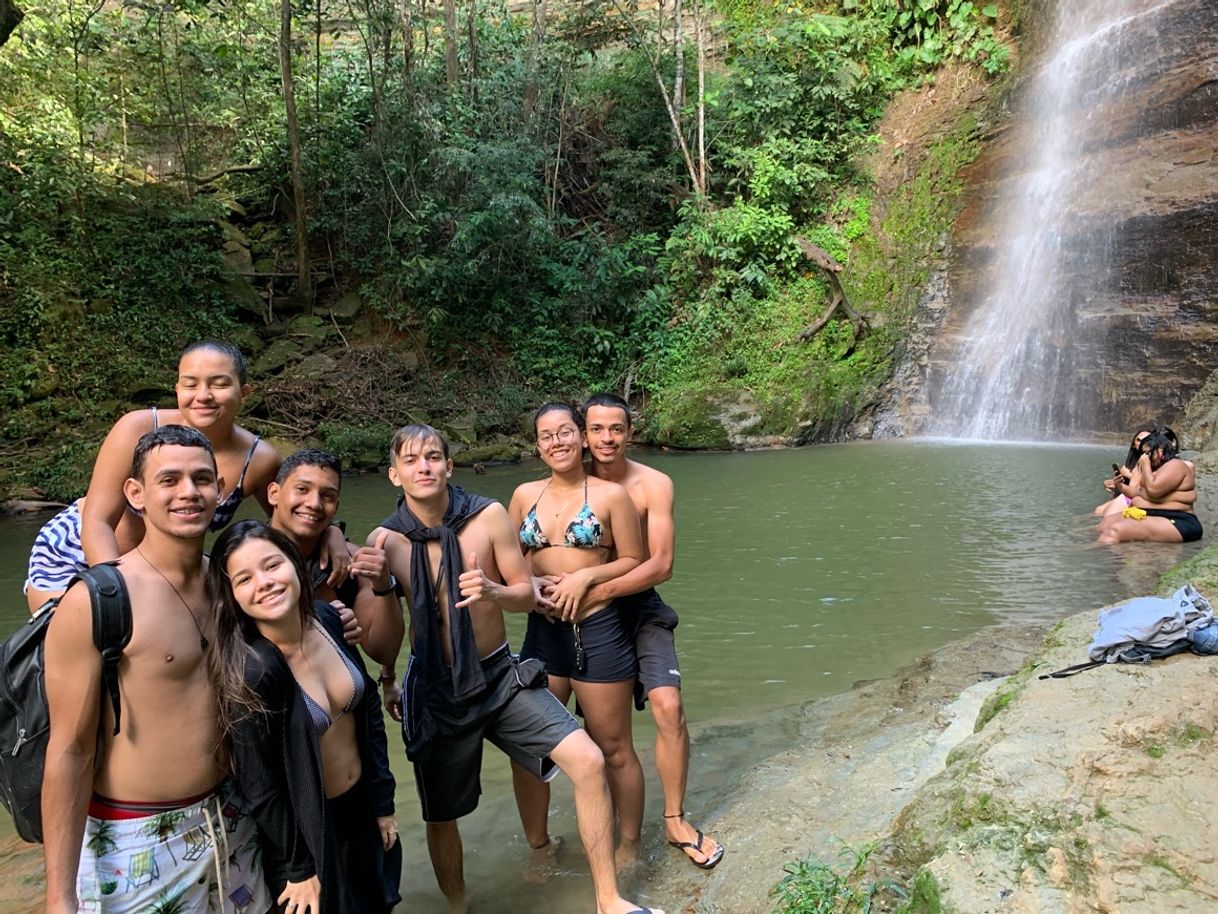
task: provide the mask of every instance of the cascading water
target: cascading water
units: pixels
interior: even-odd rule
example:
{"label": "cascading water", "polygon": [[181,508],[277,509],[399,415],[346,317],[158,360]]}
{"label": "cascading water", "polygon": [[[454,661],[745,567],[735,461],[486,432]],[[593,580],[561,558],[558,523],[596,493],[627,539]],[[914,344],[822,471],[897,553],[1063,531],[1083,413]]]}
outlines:
{"label": "cascading water", "polygon": [[950,437],[996,439],[1078,438],[1091,436],[1105,424],[1095,418],[1101,375],[1079,369],[1108,336],[1111,300],[1119,294],[1113,263],[1116,223],[1102,196],[1111,161],[1098,154],[1130,83],[1143,78],[1156,62],[1155,17],[1177,0],[1066,0],[1057,4],[1056,21],[1042,61],[1023,89],[1012,148],[1017,180],[1008,180],[989,208],[992,260],[986,265],[985,290],[973,294],[979,304],[956,335],[954,352],[943,362],[942,377],[930,386],[931,419],[926,432]]}

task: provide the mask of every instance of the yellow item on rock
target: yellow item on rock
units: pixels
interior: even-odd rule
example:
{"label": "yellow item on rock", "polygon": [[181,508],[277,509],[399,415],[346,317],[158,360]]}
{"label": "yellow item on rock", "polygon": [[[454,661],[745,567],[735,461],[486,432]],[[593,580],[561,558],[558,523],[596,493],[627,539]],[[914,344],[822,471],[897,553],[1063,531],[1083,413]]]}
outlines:
{"label": "yellow item on rock", "polygon": [[1147,512],[1143,509],[1131,506],[1127,508],[1122,512],[1122,516],[1127,519],[1138,520],[1144,519],[1147,515]]}

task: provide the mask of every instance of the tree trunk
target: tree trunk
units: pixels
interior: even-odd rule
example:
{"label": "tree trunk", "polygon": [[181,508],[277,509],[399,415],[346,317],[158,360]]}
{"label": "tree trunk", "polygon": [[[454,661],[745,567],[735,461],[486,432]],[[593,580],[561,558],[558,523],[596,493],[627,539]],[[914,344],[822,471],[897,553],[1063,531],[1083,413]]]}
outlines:
{"label": "tree trunk", "polygon": [[24,17],[24,13],[16,4],[15,0],[0,0],[0,48],[5,44]]}
{"label": "tree trunk", "polygon": [[845,312],[852,325],[856,340],[870,324],[866,316],[858,312],[850,306],[838,275],[845,268],[822,248],[801,237],[796,239],[802,252],[806,258],[825,272],[831,287],[831,297],[830,302],[823,314],[800,333],[799,338],[805,341],[810,339],[825,326],[839,309]]}
{"label": "tree trunk", "polygon": [[533,14],[533,28],[531,38],[529,81],[526,85],[522,106],[522,120],[527,124],[531,118],[540,92],[540,80],[541,50],[544,41],[547,9],[547,0],[535,0]]}
{"label": "tree trunk", "polygon": [[469,70],[470,97],[476,103],[477,99],[476,82],[478,70],[477,23],[477,0],[470,0],[467,26]]}
{"label": "tree trunk", "polygon": [[456,85],[458,78],[458,55],[456,34],[457,30],[457,20],[455,4],[455,0],[443,0],[445,59],[446,82],[451,88]]}
{"label": "tree trunk", "polygon": [[707,192],[707,168],[705,134],[705,67],[706,57],[705,38],[703,28],[703,10],[700,0],[695,3],[695,17],[697,33],[697,77],[698,81],[697,100],[697,136],[699,191],[704,197]]}
{"label": "tree trunk", "polygon": [[291,56],[291,24],[292,10],[290,0],[281,0],[281,17],[279,43],[279,59],[287,125],[297,241],[297,265],[298,291],[303,295],[311,294],[311,274],[308,243],[306,201],[303,179],[298,121],[294,93],[294,81]]}

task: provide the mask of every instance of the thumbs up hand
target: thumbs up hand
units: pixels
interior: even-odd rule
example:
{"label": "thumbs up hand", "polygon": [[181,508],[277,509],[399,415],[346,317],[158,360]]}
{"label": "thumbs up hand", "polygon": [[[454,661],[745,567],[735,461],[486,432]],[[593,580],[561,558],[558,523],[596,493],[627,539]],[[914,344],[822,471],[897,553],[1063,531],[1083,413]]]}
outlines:
{"label": "thumbs up hand", "polygon": [[480,566],[476,552],[469,552],[467,556],[466,569],[460,576],[458,580],[460,593],[465,598],[456,604],[456,608],[463,608],[471,605],[480,600],[485,600],[497,606],[496,598],[499,585],[486,576]]}
{"label": "thumbs up hand", "polygon": [[371,545],[363,545],[356,551],[350,566],[350,573],[369,580],[375,590],[387,590],[390,586],[390,576],[385,546],[390,531],[382,530]]}

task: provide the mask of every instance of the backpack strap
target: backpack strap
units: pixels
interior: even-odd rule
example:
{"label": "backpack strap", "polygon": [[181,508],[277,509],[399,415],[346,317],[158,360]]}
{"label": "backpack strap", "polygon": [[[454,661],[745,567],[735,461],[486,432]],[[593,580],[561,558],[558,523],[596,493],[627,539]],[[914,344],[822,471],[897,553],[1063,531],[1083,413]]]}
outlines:
{"label": "backpack strap", "polygon": [[92,607],[94,643],[102,658],[102,682],[104,687],[103,702],[107,693],[110,697],[115,723],[113,734],[119,734],[121,716],[118,668],[122,653],[130,640],[132,632],[131,605],[126,585],[114,561],[93,566],[77,575],[88,587]]}
{"label": "backpack strap", "polygon": [[1105,661],[1102,660],[1098,661],[1089,661],[1064,668],[1050,673],[1039,675],[1037,680],[1056,679],[1066,678],[1077,674],[1081,672],[1105,665]]}

